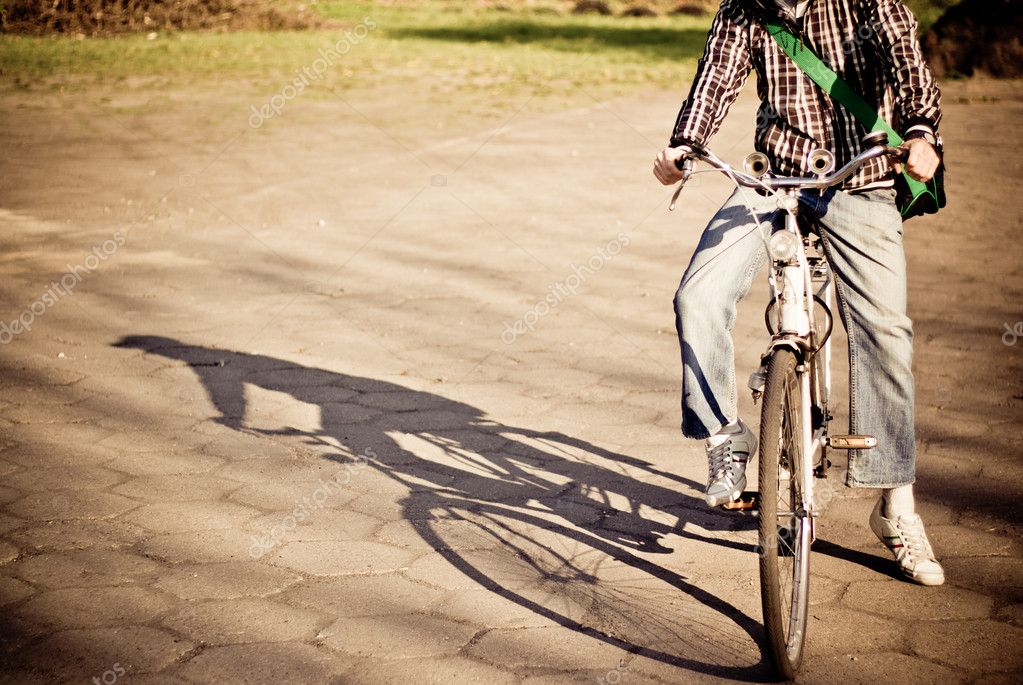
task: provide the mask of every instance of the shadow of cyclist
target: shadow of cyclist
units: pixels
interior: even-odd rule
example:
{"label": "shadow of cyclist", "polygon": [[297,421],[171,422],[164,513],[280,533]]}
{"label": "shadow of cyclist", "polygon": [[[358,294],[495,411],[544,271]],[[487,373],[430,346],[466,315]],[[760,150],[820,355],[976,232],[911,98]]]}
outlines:
{"label": "shadow of cyclist", "polygon": [[[320,407],[321,431],[312,433],[291,429],[258,433],[301,436],[357,454],[367,465],[408,488],[402,503],[404,515],[422,538],[454,566],[483,587],[560,624],[631,652],[685,668],[747,681],[765,676],[764,659],[735,646],[744,633],[759,645],[760,623],[724,600],[645,557],[670,552],[660,541],[669,533],[743,549],[752,547],[685,532],[688,521],[708,530],[731,530],[748,521],[708,510],[701,500],[680,492],[700,485],[635,458],[613,452],[558,432],[541,432],[496,423],[470,405],[392,383],[319,369],[270,357],[195,346],[157,336],[128,336],[116,344],[184,362],[194,370],[219,414],[214,420],[238,431],[255,432],[244,425],[247,408],[245,385],[256,385]],[[445,522],[457,521],[487,543],[469,553],[445,540]],[[653,480],[677,484],[677,488],[648,482],[612,469],[626,465]],[[335,453],[325,458],[349,463],[353,457]],[[664,521],[677,516],[675,526]],[[609,583],[601,575],[614,573]]]}

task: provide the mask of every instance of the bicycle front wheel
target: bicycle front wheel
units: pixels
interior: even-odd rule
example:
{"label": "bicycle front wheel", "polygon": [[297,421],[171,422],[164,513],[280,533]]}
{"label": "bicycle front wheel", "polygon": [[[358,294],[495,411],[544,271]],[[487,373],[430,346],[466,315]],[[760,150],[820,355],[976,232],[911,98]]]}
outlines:
{"label": "bicycle front wheel", "polygon": [[811,534],[810,518],[802,511],[803,430],[807,430],[802,417],[802,388],[797,357],[791,350],[780,348],[775,351],[769,364],[763,398],[760,432],[758,553],[764,626],[770,653],[779,675],[787,679],[793,678],[801,663],[806,630]]}

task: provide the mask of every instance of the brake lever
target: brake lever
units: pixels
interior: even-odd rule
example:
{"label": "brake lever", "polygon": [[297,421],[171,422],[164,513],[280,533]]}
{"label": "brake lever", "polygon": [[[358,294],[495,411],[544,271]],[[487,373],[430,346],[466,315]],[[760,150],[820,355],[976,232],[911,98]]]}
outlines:
{"label": "brake lever", "polygon": [[687,157],[680,160],[676,161],[675,165],[683,172],[683,176],[678,186],[673,194],[669,207],[669,211],[674,211],[678,198],[686,183],[689,179],[691,175],[693,166],[693,162],[691,158]]}

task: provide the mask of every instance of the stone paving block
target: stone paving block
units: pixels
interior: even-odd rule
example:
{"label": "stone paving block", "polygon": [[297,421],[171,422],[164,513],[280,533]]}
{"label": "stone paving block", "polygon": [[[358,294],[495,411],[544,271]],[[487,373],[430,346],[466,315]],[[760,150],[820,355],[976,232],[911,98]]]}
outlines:
{"label": "stone paving block", "polygon": [[289,542],[310,541],[344,541],[369,540],[371,533],[382,524],[376,519],[358,512],[340,509],[302,508],[273,513],[254,519],[246,524],[245,528],[263,538],[278,539]]}
{"label": "stone paving block", "polygon": [[551,627],[538,628],[498,629],[488,632],[465,650],[466,654],[508,669],[519,669],[540,666],[551,669],[569,671],[600,668],[602,664],[615,664],[629,654],[626,650],[608,643],[580,633]]}
{"label": "stone paving block", "polygon": [[889,652],[881,654],[846,655],[810,660],[800,670],[800,682],[813,683],[840,683],[844,685],[873,685],[892,682],[908,685],[955,685],[968,682],[968,676],[961,671],[916,657],[898,653]]}
{"label": "stone paving block", "polygon": [[19,605],[14,612],[26,622],[49,629],[88,628],[148,623],[169,610],[174,604],[170,596],[134,585],[118,587],[96,587],[63,589],[43,591]]}
{"label": "stone paving block", "polygon": [[48,406],[47,411],[40,411],[39,406],[21,406],[5,408],[0,414],[6,420],[23,425],[51,426],[68,422],[81,422],[100,423],[105,414],[82,405],[60,406],[54,404]]}
{"label": "stone paving block", "polygon": [[0,565],[9,563],[17,558],[22,551],[16,546],[4,541],[0,541]]}
{"label": "stone paving block", "polygon": [[148,504],[139,507],[122,518],[155,533],[174,532],[189,532],[222,529],[236,529],[242,524],[258,515],[257,511],[251,508],[225,502],[193,502],[185,506],[175,503]]}
{"label": "stone paving block", "polygon": [[[149,452],[148,445],[158,445],[159,436],[163,436],[163,447],[177,449],[196,446],[203,440],[190,431],[201,419],[193,415],[177,413],[179,406],[169,406],[164,398],[150,405],[145,398],[138,398],[131,414],[111,414],[109,408],[105,407],[106,415],[94,423],[117,433],[132,436],[141,436],[144,441],[140,450],[130,449],[124,451]],[[103,444],[112,444],[115,438],[111,438]],[[101,401],[93,403],[104,408],[104,403]],[[124,445],[122,441],[117,441],[117,445]]]}
{"label": "stone paving block", "polygon": [[9,487],[16,488],[25,492],[68,490],[91,490],[107,488],[124,480],[124,476],[109,469],[101,467],[69,466],[60,468],[39,468],[23,469],[19,472],[4,477],[4,484]]}
{"label": "stone paving block", "polygon": [[442,508],[433,497],[408,497],[399,501],[385,497],[379,497],[370,492],[361,495],[345,504],[345,508],[361,512],[384,521],[402,519],[412,521],[419,521],[435,518],[437,509]]}
{"label": "stone paving block", "polygon": [[231,600],[217,600],[189,604],[163,619],[162,623],[172,629],[204,643],[221,645],[254,642],[272,642],[305,641],[312,639],[321,627],[329,623],[322,613],[294,607],[282,603],[263,599],[248,598]]}
{"label": "stone paving block", "polygon": [[[542,675],[529,676],[521,680],[521,685],[569,685],[573,684],[586,685],[602,684],[608,682],[608,678],[617,685],[621,685],[626,682],[626,678],[631,675],[631,680],[640,683],[651,683],[672,682],[668,681],[657,680],[645,673],[641,675],[636,671],[631,671],[624,665],[620,667],[609,668],[605,670],[593,670],[553,673]],[[685,672],[686,682],[708,682],[699,680],[692,672]],[[679,668],[674,671],[680,672]]]}
{"label": "stone paving block", "polygon": [[495,550],[499,553],[509,545],[505,538],[509,535],[507,531],[487,520],[480,520],[470,514],[466,518],[454,517],[437,519],[421,524],[421,530],[428,538],[432,545],[467,553]]}
{"label": "stone paving block", "polygon": [[13,532],[28,524],[25,520],[17,517],[11,516],[4,512],[0,512],[0,534],[6,534],[11,535]]}
{"label": "stone paving block", "polygon": [[427,409],[422,411],[387,414],[375,420],[373,424],[386,432],[399,431],[411,433],[428,432],[444,432],[448,429],[465,429],[471,426],[475,421],[475,415],[462,411],[458,411],[446,409]]}
{"label": "stone paving block", "polygon": [[0,459],[0,477],[5,477],[13,473],[22,467],[12,462],[8,461],[4,459]]}
{"label": "stone paving block", "polygon": [[454,683],[497,685],[512,685],[518,682],[518,678],[512,673],[474,659],[459,657],[399,660],[393,661],[375,660],[359,665],[345,675],[343,682],[362,683],[372,683],[382,685],[403,685],[410,682],[420,685],[450,685]]}
{"label": "stone paving block", "polygon": [[210,563],[253,560],[250,554],[255,541],[251,534],[232,528],[204,530],[187,530],[179,532],[149,537],[140,544],[145,554],[173,563]]}
{"label": "stone paving block", "polygon": [[455,566],[439,551],[415,558],[403,573],[412,580],[448,590],[460,590],[481,589],[479,582],[460,572],[452,573]]}
{"label": "stone paving block", "polygon": [[382,524],[379,524],[372,537],[377,541],[410,550],[418,554],[427,554],[433,550],[432,546],[421,534],[415,525],[405,520],[397,520]]}
{"label": "stone paving block", "polygon": [[302,580],[300,575],[260,563],[239,561],[235,562],[177,565],[158,574],[155,586],[184,599],[233,599],[245,597],[263,597],[281,592]]}
{"label": "stone paving block", "polygon": [[279,685],[283,683],[327,683],[333,677],[348,670],[352,664],[341,655],[324,647],[319,648],[296,642],[285,642],[219,646],[210,646],[176,670],[176,674],[190,682],[201,683],[245,683],[249,685]]}
{"label": "stone paving block", "polygon": [[960,511],[957,523],[967,529],[971,530],[978,529],[997,534],[1011,537],[1017,540],[1023,540],[1023,523],[1015,517],[1006,516],[1005,506],[992,505],[984,508],[965,508]]}
{"label": "stone paving block", "polygon": [[397,614],[402,615],[414,612],[423,612],[446,596],[441,590],[414,582],[397,573],[373,576],[352,576],[332,578],[318,578],[304,581],[287,590],[277,599],[288,604],[316,610],[333,617],[379,616]]}
{"label": "stone paving block", "polygon": [[479,626],[457,622],[433,616],[410,614],[395,614],[382,616],[342,618],[322,630],[316,640],[329,647],[351,655],[381,659],[417,659],[454,654],[481,630]]}
{"label": "stone paving block", "polygon": [[992,610],[992,599],[987,596],[948,585],[935,588],[921,586],[901,580],[892,579],[879,581],[861,581],[851,583],[842,600],[843,605],[852,609],[898,619],[912,615],[915,619],[940,620],[971,618],[986,618]]}
{"label": "stone paving block", "polygon": [[89,396],[88,392],[74,385],[24,386],[6,387],[3,392],[4,400],[15,406],[46,407],[45,411],[49,412],[53,407],[48,405],[71,405]]}
{"label": "stone paving block", "polygon": [[[819,543],[814,546],[815,553],[811,558],[811,572],[816,577],[828,578],[839,582],[850,583],[885,578],[897,580],[897,568],[893,559],[880,544],[862,543],[856,547],[839,545],[842,549],[836,550],[832,553]],[[833,533],[829,530],[822,540],[847,540],[848,536]]]}
{"label": "stone paving block", "polygon": [[187,685],[188,681],[176,676],[161,672],[153,674],[133,674],[131,678],[132,685]]}
{"label": "stone paving block", "polygon": [[915,653],[923,657],[958,668],[986,672],[1006,671],[1023,668],[1023,650],[1019,649],[1023,634],[1023,629],[1004,623],[985,621],[949,621],[945,622],[921,622],[916,624],[911,634],[911,646]]}
{"label": "stone paving block", "polygon": [[129,546],[140,540],[149,533],[137,527],[117,520],[72,520],[68,521],[49,521],[42,523],[32,523],[8,532],[5,536],[26,551],[56,551],[76,549],[97,548],[109,549]]}
{"label": "stone paving block", "polygon": [[115,493],[146,502],[187,502],[202,501],[215,502],[241,485],[235,481],[215,478],[205,474],[200,475],[167,475],[134,477],[112,489]]}
{"label": "stone paving block", "polygon": [[390,545],[370,542],[336,541],[329,540],[302,542],[288,542],[286,537],[284,544],[272,554],[273,563],[305,573],[313,575],[334,576],[392,572],[406,568],[413,555],[407,551]]}
{"label": "stone paving block", "polygon": [[25,494],[22,490],[12,487],[0,486],[0,505],[5,505],[15,501],[23,497]]}
{"label": "stone paving block", "polygon": [[976,678],[970,682],[976,685],[1017,685],[1023,681],[1023,669],[1001,673],[986,673]]}
{"label": "stone paving block", "polygon": [[891,618],[885,618],[850,609],[845,606],[825,607],[814,607],[809,610],[806,647],[808,654],[814,657],[893,651],[904,651],[908,626],[907,616],[916,616],[909,609]]}
{"label": "stone paving block", "polygon": [[[608,664],[604,666],[604,670],[593,675],[588,682],[592,684],[609,685],[613,682],[617,685],[630,685],[635,682],[644,685],[674,685],[678,683],[713,684],[740,682],[772,682],[773,678],[767,666],[763,664],[759,666],[745,666],[729,669],[714,665],[698,659],[680,659],[677,655],[663,654],[652,656],[641,654],[633,657],[621,665]],[[555,683],[560,682],[555,675],[542,679],[537,679],[538,683],[546,682]],[[527,678],[524,683],[533,681]]]}
{"label": "stone paving block", "polygon": [[42,554],[24,557],[9,566],[6,571],[34,584],[51,588],[108,586],[146,581],[159,567],[156,562],[141,556],[121,551],[120,550],[84,550]]}
{"label": "stone paving block", "polygon": [[217,423],[209,422],[209,425],[205,425],[196,429],[202,431],[208,430],[214,438],[199,449],[203,454],[227,461],[258,459],[275,459],[290,460],[294,458],[291,448],[283,444],[274,442],[264,438],[237,432]]}
{"label": "stone paving block", "polygon": [[76,442],[78,436],[74,434],[66,437],[67,442],[58,442],[68,425],[78,424],[62,424],[50,428],[56,435],[48,434],[44,440],[22,442],[3,452],[5,461],[29,468],[63,468],[71,466],[98,466],[112,459],[117,454],[90,441]]}
{"label": "stone paving block", "polygon": [[46,521],[64,519],[100,519],[112,517],[138,507],[138,503],[128,498],[105,492],[64,490],[51,492],[38,492],[30,494],[7,506],[7,511],[16,516],[29,520]]}
{"label": "stone paving block", "polygon": [[846,591],[849,584],[829,578],[813,574],[813,569],[811,568],[810,598],[809,603],[810,607],[823,606],[839,601]]}
{"label": "stone paving block", "polygon": [[1023,627],[1023,603],[1016,603],[1000,607],[994,614],[996,619],[1008,622],[1019,627]]}
{"label": "stone paving block", "polygon": [[969,535],[963,535],[963,528],[959,526],[941,525],[933,525],[927,524],[927,534],[938,558],[943,561],[958,557],[1006,556],[1019,557],[1023,552],[1023,548],[1018,541],[1006,536],[982,530],[970,530]]}
{"label": "stone paving block", "polygon": [[982,557],[947,559],[943,561],[947,582],[976,591],[991,594],[1004,600],[1017,602],[1023,600],[1023,557],[1002,557],[986,556]]}
{"label": "stone paving block", "polygon": [[0,606],[7,605],[21,600],[32,595],[35,591],[33,587],[27,583],[16,578],[4,575],[0,575]]}
{"label": "stone paving block", "polygon": [[24,620],[8,611],[4,611],[0,616],[2,620],[2,630],[0,630],[0,666],[0,674],[8,669],[15,669],[19,667],[16,657],[24,648],[34,640],[38,639],[42,633],[40,627]]}
{"label": "stone paving block", "polygon": [[90,681],[94,677],[99,677],[119,664],[127,674],[158,671],[193,649],[191,643],[164,631],[145,626],[123,625],[115,628],[79,629],[57,632],[23,649],[17,656],[17,663],[23,667],[42,670],[62,680]]}
{"label": "stone paving block", "polygon": [[363,406],[384,410],[388,412],[413,411],[419,411],[429,408],[439,408],[450,402],[446,398],[431,394],[413,391],[398,390],[386,392],[376,392],[370,391],[353,394],[352,401]]}
{"label": "stone paving block", "polygon": [[176,435],[173,431],[165,433],[160,430],[144,431],[138,430],[129,432],[118,430],[112,430],[112,434],[96,443],[100,447],[119,453],[140,453],[161,452],[174,448],[176,440],[170,437]]}
{"label": "stone paving block", "polygon": [[363,493],[329,484],[321,491],[330,495],[326,498],[321,494],[316,494],[321,488],[319,483],[280,481],[279,482],[253,483],[242,485],[227,496],[228,500],[269,512],[291,512],[296,508],[315,497],[326,507],[337,508],[342,507]]}
{"label": "stone paving block", "polygon": [[218,468],[224,464],[225,460],[193,451],[173,452],[120,453],[105,463],[105,467],[136,476],[150,476],[196,474],[205,474]]}
{"label": "stone paving block", "polygon": [[28,670],[9,670],[5,669],[5,672],[0,672],[0,684],[5,685],[42,685],[52,683],[51,677],[32,672]]}
{"label": "stone paving block", "polygon": [[288,459],[266,459],[259,458],[230,462],[215,472],[217,476],[243,483],[269,484],[282,482],[311,484],[310,493],[320,481],[344,484],[349,484],[351,477],[344,471],[342,466],[329,460],[316,458]]}
{"label": "stone paving block", "polygon": [[39,453],[53,449],[68,450],[73,453],[87,447],[95,447],[104,439],[110,437],[112,431],[95,425],[84,423],[66,423],[55,426],[49,426],[44,428],[32,427],[20,427],[9,436],[19,443],[22,449]]}
{"label": "stone paving block", "polygon": [[[465,622],[475,622],[492,627],[509,628],[529,628],[552,627],[559,625],[554,618],[543,614],[526,605],[512,592],[487,589],[472,589],[466,590],[448,591],[444,598],[432,607],[433,613],[455,620]],[[576,606],[568,612],[581,620],[585,615],[587,608]],[[565,610],[563,601],[558,607],[559,611]]]}

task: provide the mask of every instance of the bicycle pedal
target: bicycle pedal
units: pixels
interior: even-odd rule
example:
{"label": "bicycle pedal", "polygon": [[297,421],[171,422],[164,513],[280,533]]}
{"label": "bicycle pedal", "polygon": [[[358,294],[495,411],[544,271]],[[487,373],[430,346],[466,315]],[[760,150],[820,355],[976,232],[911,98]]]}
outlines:
{"label": "bicycle pedal", "polygon": [[834,435],[829,437],[827,442],[828,446],[834,449],[869,449],[874,447],[878,444],[876,437],[869,435]]}
{"label": "bicycle pedal", "polygon": [[737,500],[721,505],[721,508],[730,511],[750,511],[758,508],[758,499],[759,493],[746,491],[740,494]]}

